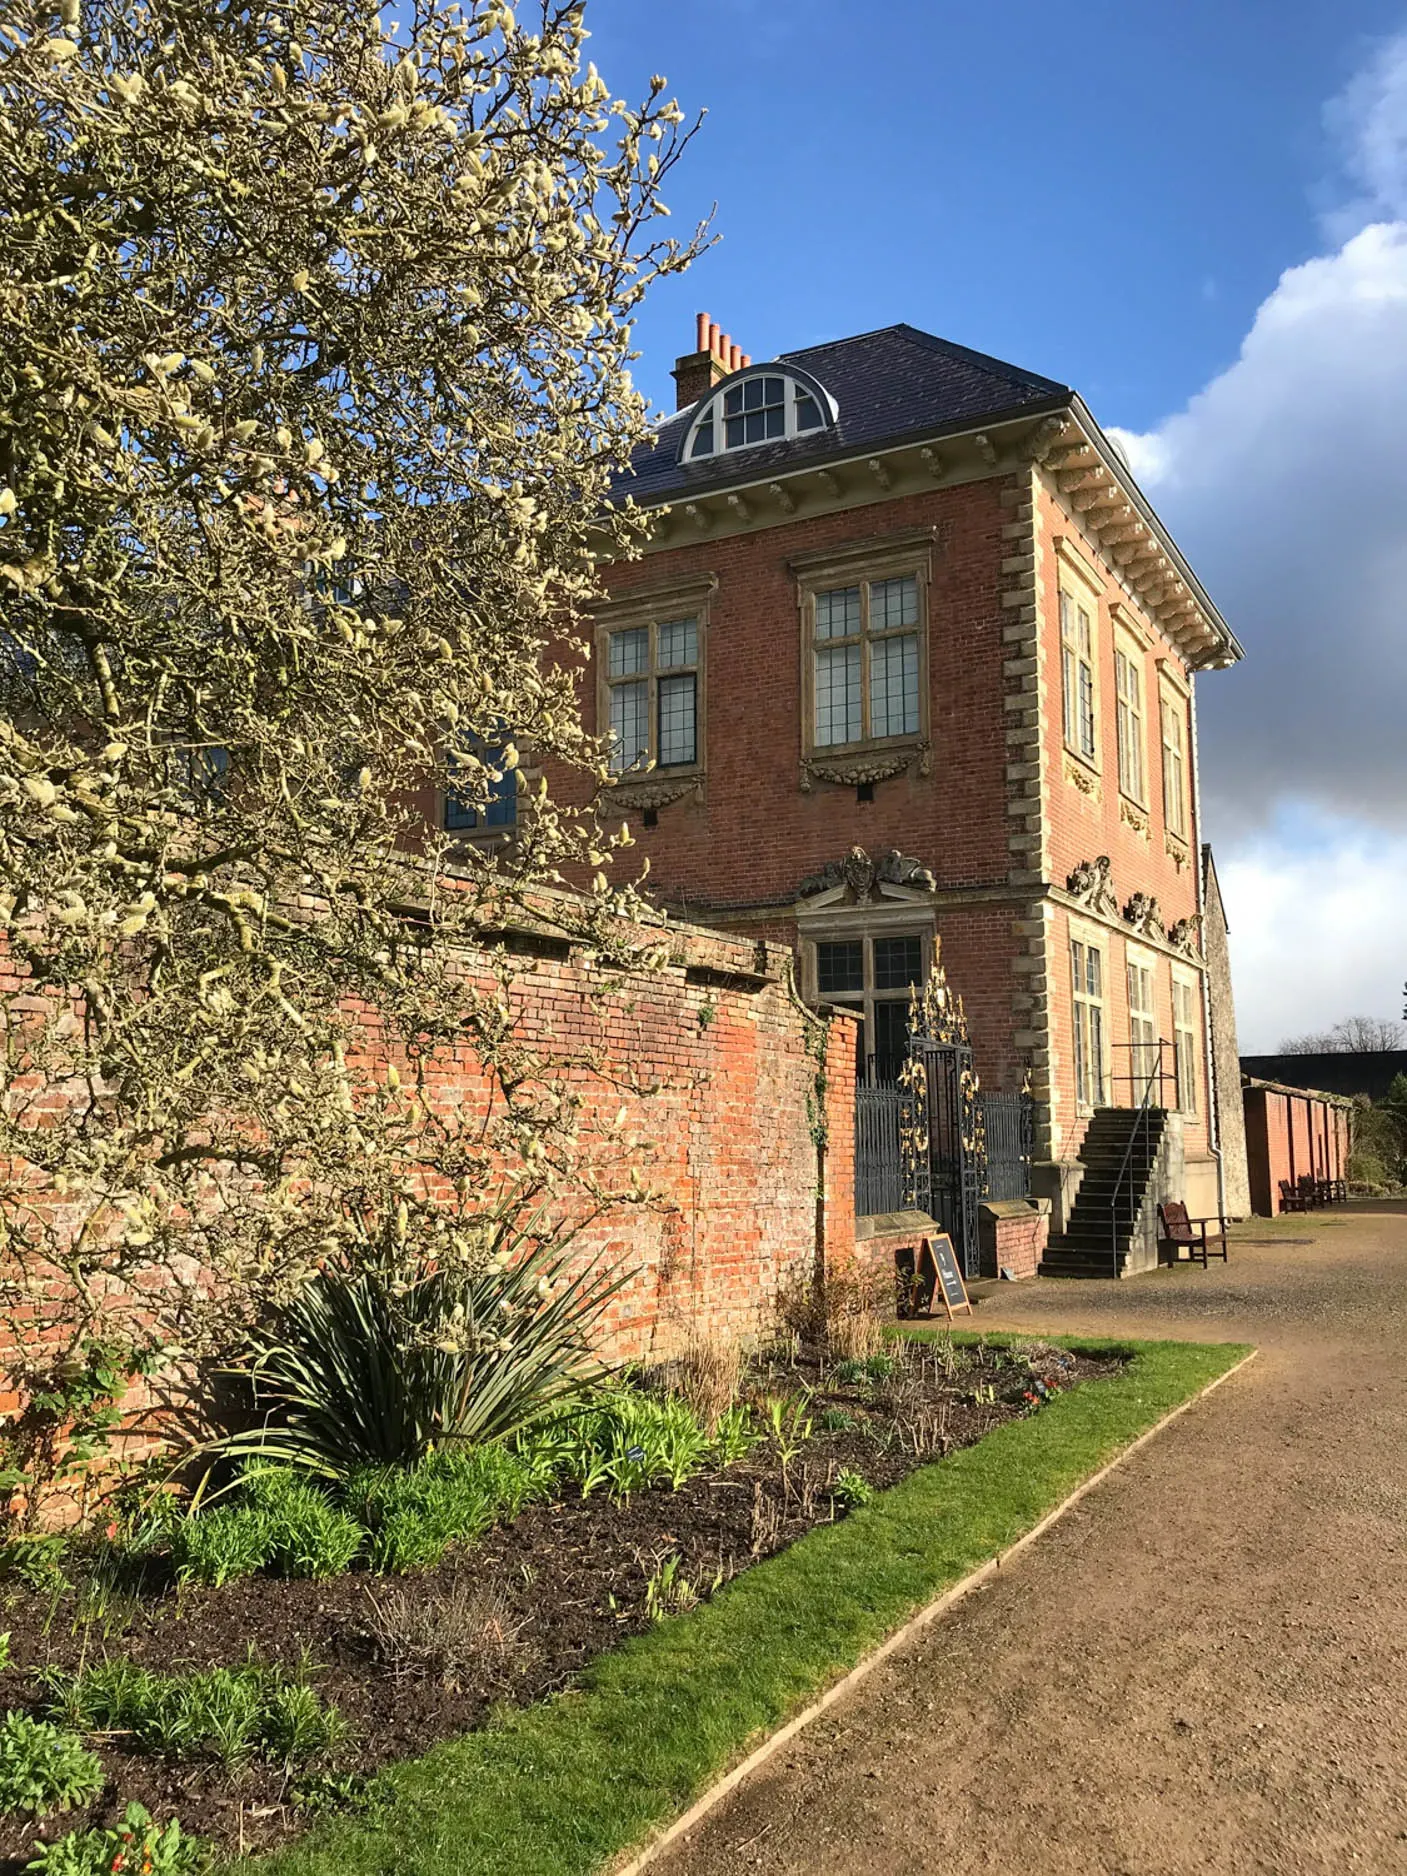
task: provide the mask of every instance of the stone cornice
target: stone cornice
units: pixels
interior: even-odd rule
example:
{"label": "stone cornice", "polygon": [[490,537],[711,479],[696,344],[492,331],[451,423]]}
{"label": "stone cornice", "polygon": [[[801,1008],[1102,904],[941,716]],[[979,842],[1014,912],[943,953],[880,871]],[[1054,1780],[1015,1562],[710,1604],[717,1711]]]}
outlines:
{"label": "stone cornice", "polygon": [[753,479],[740,461],[737,481],[679,494],[656,505],[638,504],[654,518],[645,556],[779,527],[793,521],[873,506],[938,488],[1007,476],[1037,466],[1049,488],[1135,603],[1193,669],[1219,668],[1239,661],[1242,650],[1133,478],[1131,470],[1076,395],[1059,408],[1030,411],[977,426],[944,430],[785,471],[773,464]]}

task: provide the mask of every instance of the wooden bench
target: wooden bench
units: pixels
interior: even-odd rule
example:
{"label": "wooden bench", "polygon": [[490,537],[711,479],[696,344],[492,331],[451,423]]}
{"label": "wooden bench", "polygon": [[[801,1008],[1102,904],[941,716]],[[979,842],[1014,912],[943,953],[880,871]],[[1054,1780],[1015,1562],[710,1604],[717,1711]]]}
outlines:
{"label": "wooden bench", "polygon": [[1281,1179],[1279,1183],[1280,1205],[1281,1212],[1302,1212],[1310,1209],[1310,1202],[1305,1193],[1288,1179]]}
{"label": "wooden bench", "polygon": [[1216,1256],[1229,1263],[1225,1218],[1190,1220],[1185,1204],[1179,1201],[1170,1201],[1159,1206],[1160,1249],[1170,1249],[1176,1261],[1181,1250],[1186,1250],[1189,1261],[1200,1262],[1206,1269],[1209,1257]]}

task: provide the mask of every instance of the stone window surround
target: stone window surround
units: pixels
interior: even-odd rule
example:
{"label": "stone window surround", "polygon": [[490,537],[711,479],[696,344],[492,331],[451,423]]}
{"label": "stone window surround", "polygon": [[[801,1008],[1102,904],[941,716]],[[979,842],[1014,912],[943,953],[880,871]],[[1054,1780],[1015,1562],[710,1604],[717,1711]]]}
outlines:
{"label": "stone window surround", "polygon": [[[707,721],[707,645],[711,605],[718,586],[717,576],[709,573],[684,577],[597,602],[591,609],[593,624],[593,657],[598,731],[608,730],[610,707],[607,638],[615,632],[692,617],[697,627],[695,762],[661,769],[653,765],[645,770],[612,777],[609,786],[613,797],[624,807],[646,809],[662,806],[704,786],[706,779]],[[656,734],[653,665],[650,674],[650,733],[652,742]]]}
{"label": "stone window surround", "polygon": [[[804,1000],[814,1006],[823,1001],[818,990],[817,945],[828,942],[862,942],[865,946],[865,989],[856,1003],[847,996],[837,999],[839,1008],[858,1009],[866,1020],[865,1035],[873,1037],[872,1008],[875,998],[871,942],[877,938],[916,937],[922,942],[922,982],[926,982],[934,967],[939,948],[935,913],[918,899],[860,905],[832,905],[797,913],[797,932],[801,953],[801,989]],[[880,1001],[896,1001],[903,992],[880,992]]]}
{"label": "stone window surround", "polygon": [[[1070,1023],[1072,1068],[1077,1071],[1079,1052],[1075,1045],[1075,1032],[1078,1022],[1077,1001],[1091,1001],[1075,991],[1073,946],[1078,943],[1099,953],[1101,966],[1101,995],[1098,1002],[1101,1013],[1101,1061],[1099,1065],[1098,1083],[1104,1099],[1108,1099],[1110,1070],[1109,1049],[1110,956],[1109,927],[1075,915],[1067,915],[1064,945],[1064,966],[1071,989]],[[1077,1079],[1073,1090],[1076,1115],[1088,1117],[1099,1103],[1084,1101]]]}
{"label": "stone window surround", "polygon": [[[853,774],[858,780],[883,779],[881,772],[898,773],[917,757],[923,774],[931,763],[930,604],[935,529],[925,528],[852,542],[791,558],[787,564],[796,581],[800,632],[801,754],[804,789],[811,775],[848,782]],[[814,622],[816,594],[838,587],[907,576],[917,579],[919,728],[916,733],[880,738],[869,737],[841,745],[818,745],[815,741]]]}
{"label": "stone window surround", "polygon": [[[1196,970],[1184,964],[1170,964],[1171,1004],[1174,1049],[1177,1074],[1179,1111],[1186,1117],[1195,1118],[1201,1110],[1200,1096],[1202,1079],[1199,1016],[1201,1000],[1201,981]],[[1191,1036],[1190,1057],[1191,1102],[1184,1102],[1180,1064],[1179,1033]],[[1187,990],[1193,1000],[1191,1026],[1178,1024],[1176,994],[1178,985]]]}
{"label": "stone window surround", "polygon": [[1141,792],[1136,792],[1128,784],[1123,761],[1118,759],[1118,782],[1120,795],[1146,815],[1149,805],[1148,733],[1149,729],[1149,690],[1145,639],[1131,627],[1124,609],[1116,606],[1110,608],[1114,623],[1114,651],[1116,659],[1116,753],[1122,748],[1117,718],[1124,701],[1118,694],[1117,657],[1121,653],[1131,666],[1138,680],[1139,740],[1138,763]]}
{"label": "stone window surround", "polygon": [[[1078,773],[1098,778],[1102,772],[1101,749],[1101,729],[1102,719],[1100,673],[1101,607],[1105,602],[1105,588],[1096,571],[1066,535],[1056,535],[1054,539],[1057,567],[1057,630],[1061,652],[1061,683],[1060,714],[1062,746],[1067,757],[1080,766]],[[1065,732],[1066,707],[1063,670],[1064,628],[1059,616],[1060,594],[1075,602],[1084,602],[1091,610],[1091,659],[1093,724],[1095,751],[1091,759]]]}
{"label": "stone window surround", "polygon": [[[1163,815],[1165,834],[1185,851],[1189,850],[1190,786],[1192,753],[1191,706],[1191,687],[1165,656],[1156,659],[1159,701],[1159,726],[1158,741]],[[1163,712],[1165,705],[1177,710],[1182,730],[1182,752],[1183,766],[1181,800],[1181,828],[1175,827],[1168,812],[1163,729]]]}

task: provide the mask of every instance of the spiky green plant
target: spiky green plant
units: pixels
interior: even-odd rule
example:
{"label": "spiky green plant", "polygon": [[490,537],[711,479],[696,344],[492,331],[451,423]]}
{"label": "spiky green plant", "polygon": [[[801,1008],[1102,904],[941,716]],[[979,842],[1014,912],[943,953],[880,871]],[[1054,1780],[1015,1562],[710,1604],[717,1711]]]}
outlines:
{"label": "spiky green plant", "polygon": [[249,1367],[266,1422],[223,1443],[226,1453],[255,1454],[326,1477],[340,1477],[365,1464],[413,1464],[444,1445],[482,1445],[531,1426],[599,1378],[604,1369],[591,1352],[591,1330],[620,1283],[589,1262],[571,1272],[563,1245],[512,1233],[476,1271],[417,1263],[405,1273],[330,1267],[309,1282],[255,1346]]}

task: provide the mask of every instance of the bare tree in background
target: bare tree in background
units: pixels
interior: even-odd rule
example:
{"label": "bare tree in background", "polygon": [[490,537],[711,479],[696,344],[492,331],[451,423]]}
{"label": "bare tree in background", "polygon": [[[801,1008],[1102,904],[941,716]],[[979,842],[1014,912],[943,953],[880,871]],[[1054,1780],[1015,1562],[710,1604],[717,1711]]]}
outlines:
{"label": "bare tree in background", "polygon": [[1281,1041],[1277,1052],[1283,1054],[1352,1053],[1393,1051],[1402,1049],[1407,1038],[1407,1027],[1399,1020],[1356,1016],[1336,1024],[1328,1031],[1287,1038]]}

